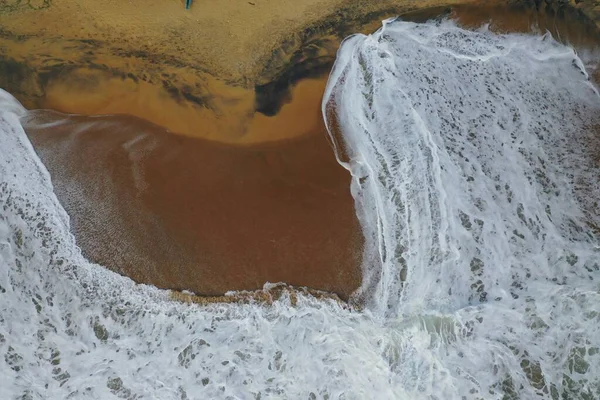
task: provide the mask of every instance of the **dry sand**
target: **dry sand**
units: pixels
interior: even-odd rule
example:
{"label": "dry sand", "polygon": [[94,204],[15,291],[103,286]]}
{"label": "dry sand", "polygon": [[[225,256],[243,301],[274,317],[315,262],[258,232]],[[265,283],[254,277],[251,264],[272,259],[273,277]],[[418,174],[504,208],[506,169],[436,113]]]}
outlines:
{"label": "dry sand", "polygon": [[[93,114],[122,113],[134,115],[166,127],[174,132],[235,144],[247,144],[297,137],[311,131],[303,124],[287,124],[287,129],[277,129],[283,124],[255,111],[273,115],[289,97],[289,89],[302,77],[317,77],[330,67],[341,39],[350,33],[371,31],[379,25],[381,19],[412,11],[458,4],[479,4],[534,3],[534,1],[468,0],[380,0],[376,1],[342,0],[194,0],[191,10],[185,10],[180,0],[163,0],[93,1],[87,0],[8,0],[0,5],[0,86],[15,94],[28,108],[49,108],[71,113]],[[569,10],[578,10],[600,20],[600,2],[596,0],[569,1],[569,8],[560,7],[561,1],[554,0],[549,5],[541,1],[539,7],[559,14]],[[292,107],[287,107],[286,114],[297,113]]]}
{"label": "dry sand", "polygon": [[[287,124],[287,129],[272,129],[282,124],[255,112],[258,108],[270,115],[277,111],[289,88],[299,78],[326,73],[334,58],[336,49],[342,37],[357,31],[369,31],[379,25],[381,19],[404,12],[439,5],[440,1],[424,0],[345,1],[341,0],[195,0],[191,9],[186,11],[179,0],[90,1],[86,0],[10,0],[0,6],[0,65],[4,71],[0,76],[0,86],[15,94],[28,108],[49,108],[71,113],[93,114],[106,113],[124,113],[134,115],[166,127],[174,132],[230,143],[244,144],[297,137],[308,132],[303,125]],[[448,0],[442,4],[465,3],[473,0]]]}

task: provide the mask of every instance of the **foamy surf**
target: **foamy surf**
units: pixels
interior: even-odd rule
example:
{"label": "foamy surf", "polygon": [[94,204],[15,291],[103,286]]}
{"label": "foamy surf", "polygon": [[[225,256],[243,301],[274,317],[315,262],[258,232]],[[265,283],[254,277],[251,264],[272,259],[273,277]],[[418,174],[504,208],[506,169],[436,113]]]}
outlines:
{"label": "foamy surf", "polygon": [[397,368],[400,374],[406,374],[405,384],[415,392],[449,398],[460,394],[475,398],[587,397],[600,397],[598,352],[599,262],[597,227],[598,169],[593,158],[598,142],[596,127],[600,100],[576,52],[547,36],[493,34],[484,28],[477,32],[464,31],[452,23],[418,24],[387,20],[376,34],[351,36],[342,45],[325,94],[323,108],[339,157],[354,176],[352,188],[368,245],[365,257],[363,291],[371,311],[401,325],[418,320],[432,334],[425,346],[437,356],[427,361],[414,356],[414,341],[398,333]]}
{"label": "foamy surf", "polygon": [[597,171],[589,159],[589,125],[600,108],[599,98],[574,51],[546,37],[469,32],[450,24],[416,24],[388,21],[372,36],[354,36],[343,43],[326,92],[323,108],[330,122],[335,115],[354,181],[352,188],[367,241],[363,294],[368,308],[362,312],[350,311],[333,302],[299,296],[296,307],[285,297],[269,307],[256,304],[187,305],[169,301],[168,292],[137,284],[83,259],[69,231],[69,220],[53,193],[49,175],[32,148],[18,120],[26,112],[7,92],[1,92],[0,109],[0,349],[0,398],[308,398],[520,398],[599,397],[600,307],[597,237],[589,226],[598,222],[593,200],[598,194]]}

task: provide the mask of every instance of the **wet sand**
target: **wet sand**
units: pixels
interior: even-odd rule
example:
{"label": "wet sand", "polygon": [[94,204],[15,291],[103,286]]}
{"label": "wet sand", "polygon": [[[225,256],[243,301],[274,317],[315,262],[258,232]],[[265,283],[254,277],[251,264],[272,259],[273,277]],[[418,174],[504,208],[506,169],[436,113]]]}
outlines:
{"label": "wet sand", "polygon": [[210,101],[223,103],[218,110],[204,107],[196,108],[163,94],[161,88],[142,82],[127,89],[127,83],[115,78],[97,79],[98,84],[83,90],[72,78],[66,82],[49,86],[43,108],[65,112],[89,115],[124,114],[139,116],[158,125],[168,128],[173,133],[236,145],[246,145],[292,139],[313,133],[320,128],[322,118],[318,108],[326,82],[326,78],[314,79],[305,79],[299,82],[290,90],[289,97],[275,115],[267,115],[254,111],[254,93],[245,92],[234,87],[225,86],[215,89],[214,96]]}

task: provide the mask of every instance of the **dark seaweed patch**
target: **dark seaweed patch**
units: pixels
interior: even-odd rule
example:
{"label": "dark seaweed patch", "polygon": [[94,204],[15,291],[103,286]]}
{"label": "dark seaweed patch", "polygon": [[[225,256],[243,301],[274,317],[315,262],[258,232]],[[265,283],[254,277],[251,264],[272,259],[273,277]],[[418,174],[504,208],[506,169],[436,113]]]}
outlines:
{"label": "dark seaweed patch", "polygon": [[[291,87],[301,79],[319,77],[327,73],[332,67],[337,49],[342,39],[347,36],[365,29],[364,27],[383,18],[397,14],[397,8],[390,8],[357,16],[356,6],[351,6],[340,10],[307,27],[301,33],[293,35],[274,51],[269,59],[265,61],[261,77],[255,87],[255,110],[268,116],[274,116],[289,99]],[[428,20],[434,18],[441,18],[450,13],[451,9],[447,7],[435,7],[412,14],[405,14],[409,20]],[[259,81],[269,76],[272,78],[267,82],[263,83]]]}
{"label": "dark seaweed patch", "polygon": [[13,59],[0,56],[0,76],[4,79],[11,81],[19,82],[24,80],[29,77],[31,73],[30,69],[23,63],[18,62]]}
{"label": "dark seaweed patch", "polygon": [[333,57],[327,56],[296,63],[290,63],[289,66],[276,80],[263,85],[257,85],[255,88],[256,100],[256,111],[264,114],[268,116],[272,116],[276,114],[285,102],[289,100],[291,86],[302,79],[322,76],[330,70],[333,64]]}

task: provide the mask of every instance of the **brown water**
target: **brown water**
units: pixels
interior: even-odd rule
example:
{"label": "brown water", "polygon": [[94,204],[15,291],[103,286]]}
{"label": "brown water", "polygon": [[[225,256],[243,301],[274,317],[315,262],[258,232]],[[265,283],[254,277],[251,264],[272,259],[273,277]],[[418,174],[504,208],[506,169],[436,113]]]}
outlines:
{"label": "brown water", "polygon": [[[202,294],[220,294],[230,290],[261,288],[266,281],[287,283],[335,292],[346,298],[360,285],[362,238],[349,191],[350,176],[336,162],[327,141],[320,113],[320,102],[326,78],[319,75],[322,65],[294,84],[291,91],[272,91],[271,100],[282,105],[273,117],[256,112],[255,89],[225,83],[209,75],[202,75],[204,98],[193,98],[193,91],[172,91],[166,82],[194,81],[195,76],[185,69],[169,69],[169,77],[160,82],[129,77],[116,77],[99,68],[77,69],[50,80],[40,101],[47,108],[87,114],[125,113],[140,116],[182,135],[175,135],[158,126],[131,116],[71,116],[45,111],[34,111],[24,120],[25,128],[51,175],[59,199],[71,217],[72,229],[86,257],[139,281],[165,288],[187,289]],[[588,55],[588,66],[597,65],[599,37],[597,27],[582,20],[578,14],[558,13],[551,8],[534,9],[510,7],[456,7],[450,10],[438,9],[403,16],[414,21],[445,14],[473,29],[488,21],[494,31],[549,31]],[[338,39],[329,35],[318,56],[332,56]],[[22,98],[33,98],[25,93]]]}
{"label": "brown water", "polygon": [[268,281],[308,286],[337,293],[346,298],[360,283],[359,265],[362,241],[349,192],[349,176],[336,164],[323,134],[316,134],[279,144],[241,148],[169,134],[163,129],[133,117],[96,117],[70,116],[44,111],[34,111],[24,121],[24,126],[42,160],[50,171],[57,195],[70,215],[74,234],[87,257],[142,282],[148,282],[161,287],[185,289],[204,294],[220,294],[229,290],[256,289]]}

